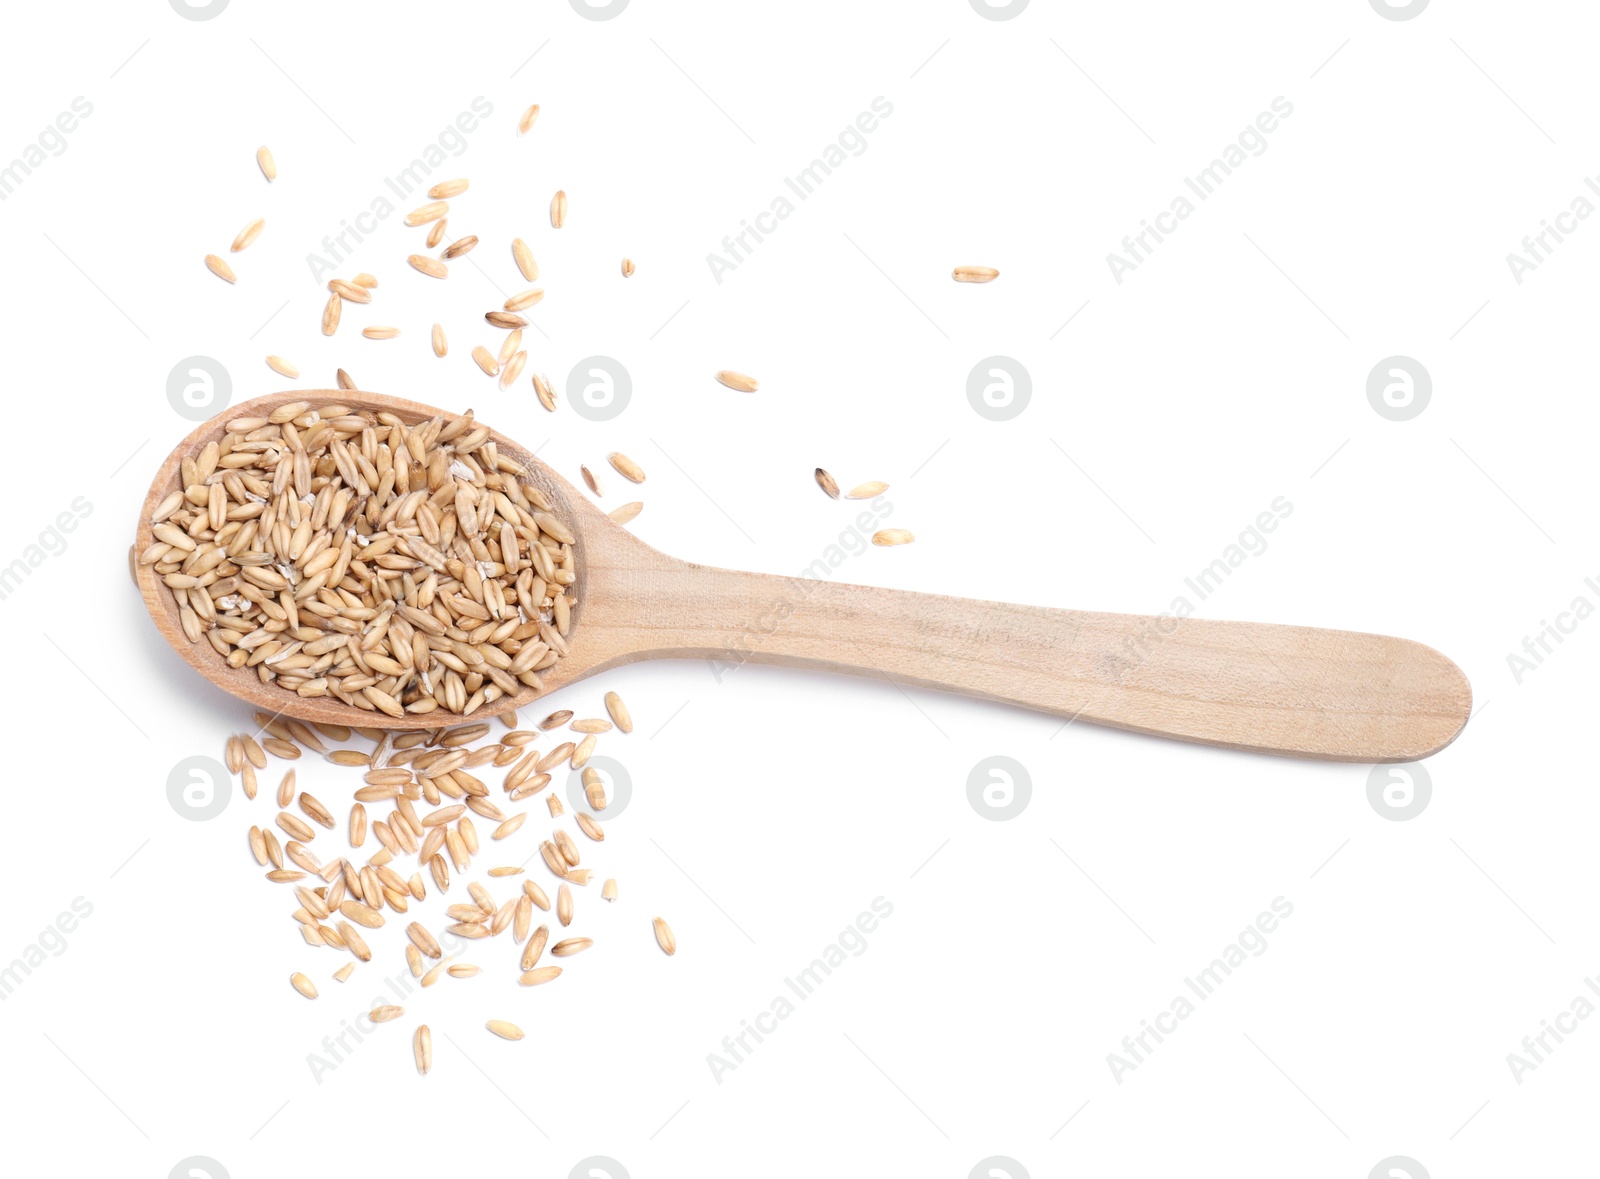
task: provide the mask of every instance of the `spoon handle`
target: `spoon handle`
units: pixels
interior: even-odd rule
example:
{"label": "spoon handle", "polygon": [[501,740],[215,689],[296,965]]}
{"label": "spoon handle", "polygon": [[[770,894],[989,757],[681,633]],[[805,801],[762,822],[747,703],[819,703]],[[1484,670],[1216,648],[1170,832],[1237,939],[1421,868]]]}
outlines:
{"label": "spoon handle", "polygon": [[1069,611],[689,566],[638,572],[642,584],[613,586],[658,617],[629,636],[632,651],[615,662],[654,657],[705,657],[719,664],[719,673],[748,662],[827,669],[1008,703],[1072,719],[1228,748],[1327,760],[1370,763],[1418,760],[1446,747],[1464,727],[1471,708],[1471,686],[1457,665],[1425,645],[1394,637],[1286,625]]}

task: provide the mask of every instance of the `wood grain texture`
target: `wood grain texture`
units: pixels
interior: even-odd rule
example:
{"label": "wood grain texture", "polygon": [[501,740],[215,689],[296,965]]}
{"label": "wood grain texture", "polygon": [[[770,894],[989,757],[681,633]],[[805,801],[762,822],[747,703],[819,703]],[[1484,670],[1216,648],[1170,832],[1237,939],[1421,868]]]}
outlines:
{"label": "wood grain texture", "polygon": [[[711,568],[672,558],[641,542],[512,440],[496,433],[501,452],[528,466],[525,478],[541,489],[576,533],[578,576],[569,655],[542,676],[550,691],[612,667],[652,658],[695,658],[775,664],[886,678],[898,684],[955,692],[1103,725],[1230,748],[1330,760],[1373,763],[1416,760],[1445,748],[1461,730],[1471,710],[1471,690],[1461,670],[1433,649],[1405,639],[1295,626],[1083,612],[989,602]],[[147,566],[137,575],[147,606],[168,642],[209,679],[259,707],[303,719],[394,728],[435,727],[445,719],[442,712],[398,721],[325,698],[304,699],[259,682],[252,671],[229,669],[208,645],[187,643],[170,596]],[[393,411],[409,422],[431,417],[433,408],[365,392],[316,390],[277,394],[230,408],[226,418],[257,415],[289,400],[306,399]],[[140,517],[138,548],[151,544],[148,519],[156,503],[176,486],[178,461],[224,431],[220,420],[191,433],[162,466]],[[476,718],[523,706],[537,695],[532,689],[479,708]]]}
{"label": "wood grain texture", "polygon": [[1441,750],[1459,734],[1471,710],[1471,687],[1455,664],[1421,643],[1383,636],[1295,626],[1068,611],[714,569],[667,558],[627,537],[628,545],[592,546],[589,557],[590,596],[580,647],[592,670],[649,658],[709,658],[728,664],[767,663],[887,678],[898,684],[958,692],[1088,722],[1236,749],[1366,763],[1416,760]]}

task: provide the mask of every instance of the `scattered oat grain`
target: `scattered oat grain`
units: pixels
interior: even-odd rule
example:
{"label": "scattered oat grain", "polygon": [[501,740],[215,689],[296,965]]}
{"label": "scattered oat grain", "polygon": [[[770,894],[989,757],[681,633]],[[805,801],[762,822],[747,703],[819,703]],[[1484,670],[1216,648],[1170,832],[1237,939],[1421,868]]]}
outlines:
{"label": "scattered oat grain", "polygon": [[264,219],[257,219],[241,230],[234,240],[230,248],[230,252],[238,252],[243,250],[253,243],[259,236],[265,225]]}
{"label": "scattered oat grain", "polygon": [[633,721],[629,710],[619,694],[614,691],[608,691],[603,699],[608,712],[616,726],[624,735],[633,732]]}
{"label": "scattered oat grain", "polygon": [[519,270],[527,281],[537,281],[539,274],[539,269],[530,248],[521,238],[515,238],[512,243],[513,256]]}
{"label": "scattered oat grain", "polygon": [[528,355],[526,351],[517,351],[508,361],[504,362],[499,381],[499,387],[503,390],[514,384],[520,375],[526,362]]}
{"label": "scattered oat grain", "polygon": [[747,375],[730,370],[720,370],[715,375],[716,379],[725,386],[736,391],[747,392],[756,392],[760,385],[756,379]]}
{"label": "scattered oat grain", "polygon": [[405,217],[405,225],[414,227],[434,221],[446,215],[449,207],[447,202],[441,201],[435,201],[415,209]]}
{"label": "scattered oat grain", "polygon": [[661,949],[669,956],[674,955],[677,947],[674,933],[664,919],[656,916],[653,920],[653,928],[656,940]]}
{"label": "scattered oat grain", "polygon": [[610,463],[619,473],[632,482],[637,484],[645,481],[646,475],[640,466],[626,455],[620,452],[612,452],[607,456]]}
{"label": "scattered oat grain", "polygon": [[441,262],[425,255],[414,254],[407,257],[409,264],[415,269],[429,276],[442,279],[448,276],[448,268]]}

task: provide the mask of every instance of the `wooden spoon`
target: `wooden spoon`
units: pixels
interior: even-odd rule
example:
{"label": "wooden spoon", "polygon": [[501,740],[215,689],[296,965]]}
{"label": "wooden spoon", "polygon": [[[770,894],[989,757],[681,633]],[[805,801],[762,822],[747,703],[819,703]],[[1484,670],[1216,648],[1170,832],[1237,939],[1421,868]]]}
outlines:
{"label": "wooden spoon", "polygon": [[[1094,613],[990,602],[705,567],[664,555],[634,537],[513,440],[495,433],[500,452],[525,465],[524,479],[538,487],[576,535],[577,578],[569,654],[542,676],[550,691],[613,667],[651,658],[687,658],[809,667],[888,679],[897,685],[940,689],[1128,730],[1231,748],[1330,760],[1371,763],[1416,760],[1441,750],[1459,734],[1471,710],[1471,688],[1460,669],[1433,649],[1405,639],[1284,625]],[[176,604],[148,565],[135,573],[150,615],[170,644],[212,683],[264,710],[308,721],[398,729],[432,728],[461,719],[441,712],[394,720],[326,697],[305,699],[260,681],[250,668],[230,669],[205,642],[190,644],[180,627]],[[298,390],[253,399],[200,426],[176,447],[157,473],[139,519],[136,552],[153,543],[149,520],[160,500],[177,487],[180,459],[223,436],[227,419],[265,414],[294,399],[394,412],[409,423],[443,412],[415,402],[350,390]],[[474,720],[526,705],[539,694],[532,688],[479,707]]]}

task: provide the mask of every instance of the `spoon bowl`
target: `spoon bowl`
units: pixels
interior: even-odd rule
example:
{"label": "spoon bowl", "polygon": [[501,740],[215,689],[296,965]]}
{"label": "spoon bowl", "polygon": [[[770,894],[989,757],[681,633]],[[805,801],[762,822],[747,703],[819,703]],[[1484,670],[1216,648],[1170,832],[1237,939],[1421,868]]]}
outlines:
{"label": "spoon bowl", "polygon": [[[436,728],[442,725],[485,719],[522,707],[544,693],[530,686],[483,704],[467,717],[441,711],[398,718],[348,705],[333,696],[305,698],[260,680],[252,667],[231,668],[206,641],[190,642],[182,627],[177,603],[151,566],[134,564],[134,577],[151,618],[167,642],[195,669],[221,689],[271,714],[324,724],[399,730]],[[141,510],[133,552],[137,555],[155,541],[150,521],[162,499],[180,488],[181,462],[228,433],[226,422],[245,417],[264,417],[283,404],[309,400],[313,406],[336,403],[357,410],[392,412],[409,425],[450,413],[421,403],[357,390],[291,390],[264,396],[235,405],[197,427],[172,450],[155,475]],[[589,583],[584,556],[585,539],[599,534],[602,526],[618,534],[614,539],[643,546],[597,509],[569,483],[515,441],[491,428],[490,435],[501,453],[524,467],[523,481],[538,488],[552,504],[552,513],[569,524],[579,541],[575,545],[577,573],[570,639],[581,629]],[[594,667],[576,674],[565,658],[541,675],[546,693],[600,669]]]}
{"label": "spoon bowl", "polygon": [[[467,718],[441,711],[398,718],[354,707],[330,696],[305,698],[261,681],[251,668],[231,669],[208,643],[187,640],[175,601],[150,566],[135,566],[135,577],[151,617],[172,647],[213,684],[263,710],[311,722],[390,729],[433,728],[523,707],[541,695],[613,667],[651,658],[710,658],[731,671],[748,662],[829,670],[993,700],[1090,723],[1235,749],[1345,762],[1403,762],[1427,757],[1455,740],[1471,712],[1471,689],[1460,668],[1432,648],[1401,638],[1277,624],[1071,611],[834,583],[819,574],[788,577],[724,570],[675,559],[640,541],[514,440],[490,429],[500,453],[524,467],[520,479],[541,491],[573,534],[576,571],[567,654],[541,675],[544,691],[530,687],[483,704]],[[161,500],[178,488],[181,460],[226,433],[226,422],[299,400],[393,413],[410,425],[444,412],[420,403],[352,390],[297,390],[255,398],[198,427],[173,450],[156,474],[140,514],[135,552],[153,544],[150,519]]]}

